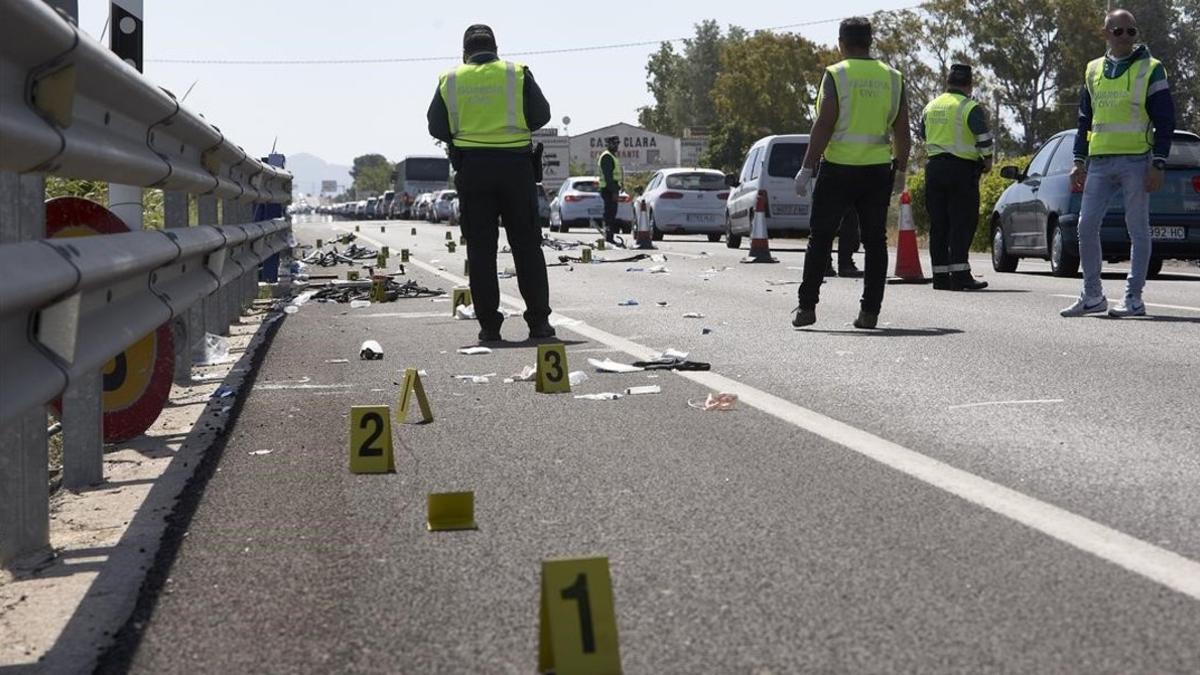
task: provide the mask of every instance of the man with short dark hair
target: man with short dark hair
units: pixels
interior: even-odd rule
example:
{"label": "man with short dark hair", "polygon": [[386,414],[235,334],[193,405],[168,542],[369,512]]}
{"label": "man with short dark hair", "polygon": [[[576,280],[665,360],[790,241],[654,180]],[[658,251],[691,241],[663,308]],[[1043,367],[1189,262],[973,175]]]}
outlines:
{"label": "man with short dark hair", "polygon": [[988,126],[985,112],[972,97],[973,75],[970,65],[954,64],[947,77],[947,91],[928,103],[922,115],[919,136],[926,141],[929,158],[926,170],[926,189],[925,204],[930,220],[929,244],[935,290],[981,290],[989,285],[973,277],[969,261],[970,246],[978,225],[980,201],[979,183],[981,175],[991,169],[993,153],[993,137]]}
{"label": "man with short dark hair", "polygon": [[[1088,63],[1080,99],[1074,165],[1070,173],[1073,188],[1084,191],[1077,229],[1079,254],[1084,276],[1084,288],[1078,300],[1059,313],[1066,318],[1106,312],[1114,318],[1146,315],[1142,295],[1152,250],[1149,217],[1149,194],[1161,189],[1175,126],[1175,111],[1164,67],[1143,44],[1137,43],[1138,29],[1133,15],[1124,9],[1108,13],[1104,27],[1108,49],[1105,56]],[[1113,194],[1119,190],[1123,193],[1126,227],[1131,243],[1131,268],[1127,278],[1124,302],[1110,310],[1103,292],[1101,274],[1103,260],[1099,230]]]}
{"label": "man with short dark hair", "polygon": [[911,136],[902,74],[870,56],[872,37],[870,21],[860,16],[844,20],[839,27],[839,48],[846,59],[827,68],[818,99],[818,114],[810,135],[810,142],[795,184],[798,195],[807,196],[814,172],[817,178],[812,191],[811,233],[806,250],[802,282],[792,325],[799,328],[815,323],[817,305],[832,246],[832,240],[847,210],[856,211],[865,253],[864,287],[859,314],[853,326],[864,329],[876,328],[886,284],[888,258],[886,224],[890,196],[903,190]]}
{"label": "man with short dark hair", "polygon": [[427,115],[430,135],[447,143],[455,178],[471,270],[470,283],[481,343],[500,341],[503,316],[499,311],[500,294],[497,273],[498,220],[502,218],[516,268],[519,289],[527,307],[524,315],[531,340],[556,335],[548,320],[551,313],[545,260],[541,248],[541,230],[537,220],[536,172],[531,133],[550,121],[550,107],[526,66],[498,59],[495,35],[487,25],[473,25],[466,30],[463,43],[463,65],[442,75]]}

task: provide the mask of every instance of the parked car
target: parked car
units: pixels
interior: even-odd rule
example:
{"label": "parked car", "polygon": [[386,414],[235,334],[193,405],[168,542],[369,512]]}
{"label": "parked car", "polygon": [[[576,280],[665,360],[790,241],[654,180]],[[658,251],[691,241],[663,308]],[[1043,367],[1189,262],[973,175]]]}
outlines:
{"label": "parked car", "polygon": [[[1016,182],[1006,189],[997,202],[991,218],[992,263],[997,272],[1015,272],[1021,258],[1031,257],[1049,260],[1052,272],[1059,277],[1077,274],[1080,265],[1077,228],[1083,194],[1072,190],[1068,173],[1073,165],[1075,129],[1054,134],[1038,151],[1026,167],[1007,166],[1002,168],[1001,175]],[[1200,259],[1200,136],[1187,132],[1175,132],[1163,187],[1150,197],[1150,220],[1153,245],[1148,275],[1154,277],[1160,274],[1164,258]],[[1113,196],[1101,227],[1102,256],[1110,263],[1130,259],[1130,240],[1125,226],[1123,201],[1119,191]]]}
{"label": "parked car", "polygon": [[457,192],[454,190],[440,190],[432,195],[429,207],[429,214],[427,219],[435,223],[450,219],[452,214],[452,202],[457,196]]}
{"label": "parked car", "polygon": [[379,201],[377,197],[371,197],[366,200],[366,207],[364,211],[364,217],[369,220],[376,218],[376,213]]}
{"label": "parked car", "polygon": [[[549,205],[549,230],[565,233],[572,227],[590,227],[593,221],[603,223],[603,203],[600,193],[599,179],[595,176],[569,177],[560,187],[556,195]],[[631,197],[622,189],[618,196],[617,224],[618,230],[625,233],[631,232],[635,220]]]}
{"label": "parked car", "polygon": [[354,212],[354,218],[358,220],[365,219],[365,213],[367,204],[366,200],[361,200],[355,203]]}
{"label": "parked car", "polygon": [[461,219],[460,200],[457,194],[451,202],[451,210],[453,214],[455,222],[461,223]]}
{"label": "parked car", "polygon": [[433,193],[421,193],[415,200],[412,207],[412,218],[419,220],[424,220],[428,218],[428,213]]}
{"label": "parked car", "polygon": [[391,211],[395,196],[394,191],[388,190],[379,199],[376,210],[378,219],[386,220],[392,217]]}
{"label": "parked car", "polygon": [[740,173],[726,175],[727,186],[731,188],[725,208],[725,221],[726,243],[729,248],[740,248],[742,236],[749,236],[756,212],[764,212],[767,230],[774,234],[792,233],[807,234],[810,230],[811,195],[804,197],[796,196],[794,179],[800,168],[809,143],[809,135],[794,134],[770,136],[758,140],[749,150]]}
{"label": "parked car", "polygon": [[724,174],[714,169],[674,168],[661,170],[652,175],[642,195],[635,200],[635,212],[644,213],[648,220],[653,239],[662,240],[664,233],[689,234],[699,233],[706,234],[710,242],[719,242],[725,229],[725,209],[729,193]]}

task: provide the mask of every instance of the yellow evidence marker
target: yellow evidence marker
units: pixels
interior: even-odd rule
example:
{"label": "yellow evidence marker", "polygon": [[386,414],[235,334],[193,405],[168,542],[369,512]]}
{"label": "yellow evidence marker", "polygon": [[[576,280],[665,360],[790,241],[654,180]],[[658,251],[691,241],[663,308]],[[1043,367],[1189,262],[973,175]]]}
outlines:
{"label": "yellow evidence marker", "polygon": [[592,263],[592,251],[591,247],[586,247],[586,246],[581,249],[581,263]]}
{"label": "yellow evidence marker", "polygon": [[536,384],[535,390],[539,393],[567,393],[571,391],[565,346],[561,344],[538,345],[537,359]]}
{"label": "yellow evidence marker", "polygon": [[465,235],[461,235],[459,240],[459,244],[465,246],[467,243],[467,239]]}
{"label": "yellow evidence marker", "polygon": [[452,241],[453,237],[452,232],[448,231],[446,231],[445,235],[445,239],[448,241]]}
{"label": "yellow evidence marker", "polygon": [[454,253],[456,250],[456,245],[453,241],[449,241],[445,243],[449,253]]}
{"label": "yellow evidence marker", "polygon": [[413,395],[415,393],[418,405],[422,415],[422,421],[426,423],[433,421],[433,414],[417,369],[408,368],[405,372],[405,377],[397,411],[397,423],[402,424],[406,422]]}
{"label": "yellow evidence marker", "polygon": [[353,406],[350,412],[350,472],[358,474],[394,473],[395,469],[389,407],[385,406]]}
{"label": "yellow evidence marker", "polygon": [[355,232],[360,232],[360,227],[359,225],[355,225]]}
{"label": "yellow evidence marker", "polygon": [[606,239],[598,239],[595,243],[596,250],[606,250]]}
{"label": "yellow evidence marker", "polygon": [[401,263],[405,263],[409,262],[409,258],[410,254],[409,249],[405,248],[401,250]]}
{"label": "yellow evidence marker", "polygon": [[388,277],[381,275],[374,275],[372,278],[372,285],[370,295],[371,302],[380,303],[385,302]]}
{"label": "yellow evidence marker", "polygon": [[389,246],[382,246],[380,250],[380,254],[382,255],[385,260],[390,258],[390,250]]}
{"label": "yellow evidence marker", "polygon": [[381,233],[385,233],[386,231],[386,226],[381,226],[381,230],[380,231]]}
{"label": "yellow evidence marker", "polygon": [[474,492],[466,492],[442,493],[429,493],[427,500],[427,531],[445,531],[477,529],[474,514]]}
{"label": "yellow evidence marker", "polygon": [[348,270],[347,273],[347,277],[346,277],[348,281],[355,281],[359,280],[359,270]]}
{"label": "yellow evidence marker", "polygon": [[469,288],[457,287],[452,290],[451,316],[455,316],[457,307],[461,305],[466,305],[468,306],[473,304],[473,300],[471,292]]}
{"label": "yellow evidence marker", "polygon": [[621,675],[618,635],[607,557],[586,558],[546,560],[542,564],[538,670],[543,673],[551,670],[558,675]]}
{"label": "yellow evidence marker", "polygon": [[381,269],[386,269],[388,259],[386,255],[380,252],[377,256],[377,266]]}
{"label": "yellow evidence marker", "polygon": [[414,226],[412,229],[411,227],[411,232],[410,234],[414,236],[417,234],[417,230]]}

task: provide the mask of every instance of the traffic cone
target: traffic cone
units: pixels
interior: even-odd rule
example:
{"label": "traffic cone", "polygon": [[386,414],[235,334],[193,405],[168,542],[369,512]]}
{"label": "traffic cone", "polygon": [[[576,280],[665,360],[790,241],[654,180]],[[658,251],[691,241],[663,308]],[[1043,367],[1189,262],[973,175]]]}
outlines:
{"label": "traffic cone", "polygon": [[779,263],[778,259],[771,256],[769,245],[769,237],[765,219],[765,214],[767,206],[767,195],[766,191],[760,191],[757,197],[751,231],[750,254],[740,262],[745,263]]}
{"label": "traffic cone", "polygon": [[652,241],[652,234],[649,223],[649,217],[645,202],[639,200],[637,207],[637,229],[635,235],[636,249],[647,250],[657,250]]}
{"label": "traffic cone", "polygon": [[919,256],[915,224],[913,218],[911,208],[911,196],[907,190],[901,194],[900,203],[898,243],[894,276],[888,283],[922,284],[931,281],[923,273]]}

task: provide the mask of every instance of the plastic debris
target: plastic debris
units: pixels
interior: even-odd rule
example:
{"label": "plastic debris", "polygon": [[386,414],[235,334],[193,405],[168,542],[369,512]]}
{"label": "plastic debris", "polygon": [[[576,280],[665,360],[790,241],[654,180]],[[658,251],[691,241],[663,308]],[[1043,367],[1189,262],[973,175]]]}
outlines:
{"label": "plastic debris", "polygon": [[622,395],[616,393],[609,392],[605,393],[578,395],[573,397],[578,400],[607,401],[617,400],[623,397]]}
{"label": "plastic debris", "polygon": [[578,386],[589,379],[588,375],[582,371],[573,371],[569,373],[568,378],[571,386]]}
{"label": "plastic debris", "polygon": [[701,405],[693,401],[687,402],[691,407],[706,411],[729,411],[734,409],[738,398],[736,394],[728,393],[710,393],[707,398]]}
{"label": "plastic debris", "polygon": [[702,329],[702,335],[708,335],[714,332],[714,329],[706,327]]}
{"label": "plastic debris", "polygon": [[633,299],[628,299],[618,303],[618,306],[638,306],[639,304],[637,300]]}
{"label": "plastic debris", "polygon": [[288,305],[283,310],[285,314],[295,314],[299,312],[299,307],[292,305]]}
{"label": "plastic debris", "polygon": [[619,373],[639,372],[644,370],[643,368],[614,361],[610,358],[600,360],[592,358],[588,358],[586,362],[600,372]]}
{"label": "plastic debris", "polygon": [[669,303],[666,301],[658,301],[657,300],[656,305],[660,307],[667,307]]}
{"label": "plastic debris", "polygon": [[665,266],[659,265],[650,268],[649,271],[652,274],[662,274],[669,273],[669,270]]}
{"label": "plastic debris", "polygon": [[645,269],[640,267],[630,267],[625,269],[625,272],[641,272],[645,271]]}
{"label": "plastic debris", "polygon": [[350,307],[353,309],[370,307],[372,303],[368,300],[354,300],[350,302]]}
{"label": "plastic debris", "polygon": [[253,456],[262,456],[269,455],[275,451],[271,449],[263,449],[259,450],[248,452],[248,455]]}
{"label": "plastic debris", "polygon": [[324,362],[330,364],[348,364],[350,359],[340,358],[335,359],[329,359]]}
{"label": "plastic debris", "polygon": [[365,360],[381,360],[385,354],[382,347],[376,340],[368,340],[363,342],[360,348],[360,359]]}
{"label": "plastic debris", "polygon": [[683,314],[683,318],[694,319],[700,319],[705,318],[705,314],[698,312],[688,312]]}
{"label": "plastic debris", "polygon": [[459,305],[455,310],[455,318],[462,320],[472,320],[476,319],[476,316],[473,304],[469,305]]}
{"label": "plastic debris", "polygon": [[514,374],[508,379],[506,381],[507,383],[516,382],[523,382],[534,381],[537,370],[535,366],[525,366],[520,373]]}
{"label": "plastic debris", "polygon": [[486,384],[490,382],[490,378],[496,376],[496,373],[488,373],[490,374],[478,375],[455,375],[454,378],[461,381],[465,381],[474,384]]}
{"label": "plastic debris", "polygon": [[216,397],[220,398],[233,397],[236,393],[236,389],[228,386],[223,386],[218,389],[215,393]]}
{"label": "plastic debris", "polygon": [[217,335],[209,333],[205,333],[204,338],[204,358],[198,365],[208,366],[221,364],[231,362],[234,360],[229,354],[229,347],[227,338]]}
{"label": "plastic debris", "polygon": [[660,386],[656,385],[646,385],[642,386],[638,386],[628,388],[624,391],[626,395],[635,395],[658,394],[662,391]]}
{"label": "plastic debris", "polygon": [[461,348],[457,350],[459,354],[468,355],[475,355],[490,354],[492,353],[492,349],[485,347],[476,346],[474,347],[469,347]]}

